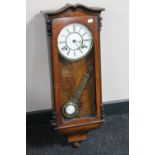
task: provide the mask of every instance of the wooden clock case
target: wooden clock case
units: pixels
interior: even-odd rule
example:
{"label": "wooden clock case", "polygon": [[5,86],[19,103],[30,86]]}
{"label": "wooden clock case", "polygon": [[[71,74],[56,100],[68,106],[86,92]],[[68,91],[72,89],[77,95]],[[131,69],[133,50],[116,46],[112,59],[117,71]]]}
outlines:
{"label": "wooden clock case", "polygon": [[[101,73],[100,50],[100,36],[101,20],[100,13],[105,10],[102,8],[92,8],[84,6],[80,4],[74,5],[67,4],[66,6],[59,10],[55,11],[42,11],[45,17],[47,26],[47,30],[49,38],[51,49],[52,72],[53,90],[54,94],[53,117],[53,124],[56,130],[61,134],[68,136],[68,142],[77,142],[86,139],[86,133],[90,130],[100,127],[103,120],[103,115],[101,107]],[[93,37],[93,47],[91,51],[87,56],[80,60],[73,62],[69,61],[65,59],[58,53],[57,40],[58,35],[62,28],[67,25],[74,22],[81,23],[85,25],[92,31]],[[93,73],[88,82],[82,94],[80,99],[79,112],[74,118],[66,118],[62,116],[61,106],[65,102],[72,96],[76,89],[83,75],[87,70],[87,69],[90,64],[93,64]],[[91,19],[92,23],[88,23],[89,19]]]}

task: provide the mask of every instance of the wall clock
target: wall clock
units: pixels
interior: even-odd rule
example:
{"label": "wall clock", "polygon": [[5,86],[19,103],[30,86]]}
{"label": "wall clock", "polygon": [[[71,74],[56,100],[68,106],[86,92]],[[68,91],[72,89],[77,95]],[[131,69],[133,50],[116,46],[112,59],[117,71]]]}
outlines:
{"label": "wall clock", "polygon": [[100,127],[103,120],[103,116],[101,108],[101,74],[100,70],[101,66],[100,59],[100,37],[101,19],[100,14],[105,9],[101,8],[97,8],[87,7],[80,4],[74,5],[67,4],[67,5],[59,10],[53,11],[42,11],[45,17],[47,26],[47,30],[51,47],[51,55],[52,69],[51,75],[54,95],[53,114],[53,124],[55,128],[59,133],[68,137],[68,142],[72,143],[76,146],[79,146],[79,142],[87,138],[87,131]]}

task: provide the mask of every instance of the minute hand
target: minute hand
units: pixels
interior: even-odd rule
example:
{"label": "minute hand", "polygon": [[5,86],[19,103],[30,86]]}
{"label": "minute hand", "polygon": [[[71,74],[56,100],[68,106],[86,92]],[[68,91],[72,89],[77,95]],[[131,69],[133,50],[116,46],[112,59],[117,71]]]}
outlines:
{"label": "minute hand", "polygon": [[83,90],[85,87],[89,79],[90,75],[90,74],[92,71],[92,64],[88,69],[88,70],[84,75],[75,93],[73,97],[72,98],[77,101],[78,101],[83,91]]}

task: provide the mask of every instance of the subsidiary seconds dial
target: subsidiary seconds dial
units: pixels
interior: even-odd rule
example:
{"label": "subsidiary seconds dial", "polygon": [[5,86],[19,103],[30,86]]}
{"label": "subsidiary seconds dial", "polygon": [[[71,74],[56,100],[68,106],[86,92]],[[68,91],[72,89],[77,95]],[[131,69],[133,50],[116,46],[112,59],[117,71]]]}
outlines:
{"label": "subsidiary seconds dial", "polygon": [[58,47],[60,55],[64,57],[64,58],[68,60],[75,61],[80,59],[86,56],[91,50],[93,43],[93,37],[91,32],[85,25],[78,23],[73,23],[64,27],[60,32],[57,39]]}

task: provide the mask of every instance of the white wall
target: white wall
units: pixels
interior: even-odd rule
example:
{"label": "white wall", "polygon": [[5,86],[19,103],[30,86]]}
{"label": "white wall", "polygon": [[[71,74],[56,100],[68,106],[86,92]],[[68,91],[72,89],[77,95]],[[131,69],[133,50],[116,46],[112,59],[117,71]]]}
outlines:
{"label": "white wall", "polygon": [[92,1],[88,0],[45,0],[27,0],[27,63],[27,111],[31,111],[47,109],[51,108],[51,94],[49,72],[48,51],[48,47],[46,34],[46,30],[44,18],[40,13],[39,15],[40,10],[52,10],[59,9],[67,3],[76,4],[74,3],[79,3],[95,7],[105,7],[106,11],[102,13],[103,21],[103,25],[101,33],[101,45],[102,75],[102,97],[104,102],[116,100],[129,99],[129,78],[129,70],[128,53],[129,49],[128,44],[128,0],[96,0]]}

